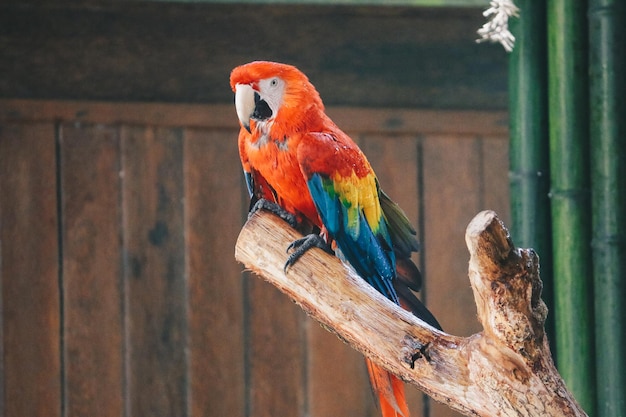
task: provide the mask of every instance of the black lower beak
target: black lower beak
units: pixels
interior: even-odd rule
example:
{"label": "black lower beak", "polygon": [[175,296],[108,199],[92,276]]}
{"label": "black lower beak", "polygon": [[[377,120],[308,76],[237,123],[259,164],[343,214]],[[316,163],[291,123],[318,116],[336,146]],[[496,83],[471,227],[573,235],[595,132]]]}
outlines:
{"label": "black lower beak", "polygon": [[254,113],[253,111],[252,118],[260,121],[265,120],[271,117],[273,113],[266,101],[261,99],[258,93],[255,92],[254,96],[255,104]]}

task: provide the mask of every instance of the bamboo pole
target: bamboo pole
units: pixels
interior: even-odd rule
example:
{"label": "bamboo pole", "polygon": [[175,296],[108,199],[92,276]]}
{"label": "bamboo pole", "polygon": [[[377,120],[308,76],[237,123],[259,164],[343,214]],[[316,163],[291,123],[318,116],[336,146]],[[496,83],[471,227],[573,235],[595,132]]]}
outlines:
{"label": "bamboo pole", "polygon": [[626,343],[626,306],[623,301],[626,296],[626,160],[626,113],[624,101],[626,86],[624,81],[626,52],[623,45],[624,27],[626,23],[624,2],[620,0],[591,0],[589,9],[590,29],[590,133],[592,144],[591,155],[592,204],[595,309],[596,353],[596,366],[599,379],[597,388],[598,416],[603,417],[626,416],[626,357],[622,351]]}
{"label": "bamboo pole", "polygon": [[583,408],[591,415],[595,415],[595,390],[592,285],[592,275],[590,239],[588,108],[586,2],[579,0],[548,0],[548,40],[550,147],[551,202],[555,288],[555,300],[557,365],[568,386]]}
{"label": "bamboo pole", "polygon": [[[547,90],[546,2],[542,0],[518,0],[517,5],[521,11],[519,18],[510,19],[510,29],[516,39],[516,44],[509,56],[510,159],[511,230],[521,247],[533,247],[541,258],[542,268],[542,280],[544,284],[543,298],[551,312],[553,307],[552,257],[549,190],[550,186],[549,169],[549,150]],[[555,341],[554,326],[554,314],[549,314],[546,323],[546,331],[551,341]]]}

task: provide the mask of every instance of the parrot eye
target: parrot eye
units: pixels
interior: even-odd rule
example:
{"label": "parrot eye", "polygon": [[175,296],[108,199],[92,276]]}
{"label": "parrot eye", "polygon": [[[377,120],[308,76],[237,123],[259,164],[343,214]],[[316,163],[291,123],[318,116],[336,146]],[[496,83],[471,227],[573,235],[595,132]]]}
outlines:
{"label": "parrot eye", "polygon": [[278,84],[278,80],[277,78],[273,78],[270,82],[270,86],[272,87],[276,87]]}

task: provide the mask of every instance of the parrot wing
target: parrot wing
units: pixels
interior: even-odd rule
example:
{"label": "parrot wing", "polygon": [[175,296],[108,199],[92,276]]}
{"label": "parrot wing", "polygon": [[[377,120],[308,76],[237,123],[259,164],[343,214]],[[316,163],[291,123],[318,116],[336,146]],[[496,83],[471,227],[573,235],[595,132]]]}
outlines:
{"label": "parrot wing", "polygon": [[381,206],[389,227],[388,227],[396,253],[401,257],[410,257],[412,252],[417,252],[419,249],[419,244],[416,237],[417,232],[412,226],[402,209],[380,189],[380,200]]}
{"label": "parrot wing", "polygon": [[390,234],[380,205],[378,181],[361,151],[356,146],[344,133],[311,133],[305,134],[299,144],[297,152],[299,164],[306,179],[309,191],[322,223],[337,246],[340,257],[354,268],[356,272],[377,290],[396,303],[398,299],[392,281],[395,276],[395,255],[393,251]]}
{"label": "parrot wing", "polygon": [[400,207],[381,190],[373,171],[357,146],[343,132],[336,133],[307,133],[300,142],[297,153],[299,162],[313,200],[322,223],[338,247],[338,256],[351,265],[359,275],[377,290],[396,303],[401,305],[435,328],[441,329],[440,325],[431,313],[411,291],[419,291],[421,286],[421,274],[410,258],[412,252],[416,252],[419,248],[415,230]]}

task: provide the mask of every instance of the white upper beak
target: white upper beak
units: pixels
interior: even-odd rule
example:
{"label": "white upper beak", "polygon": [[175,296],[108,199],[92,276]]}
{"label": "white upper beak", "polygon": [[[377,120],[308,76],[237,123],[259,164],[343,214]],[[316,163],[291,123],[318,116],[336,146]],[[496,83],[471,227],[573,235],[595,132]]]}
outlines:
{"label": "white upper beak", "polygon": [[238,118],[242,125],[249,131],[250,129],[250,120],[255,108],[255,91],[249,84],[237,84],[235,94],[235,105]]}

